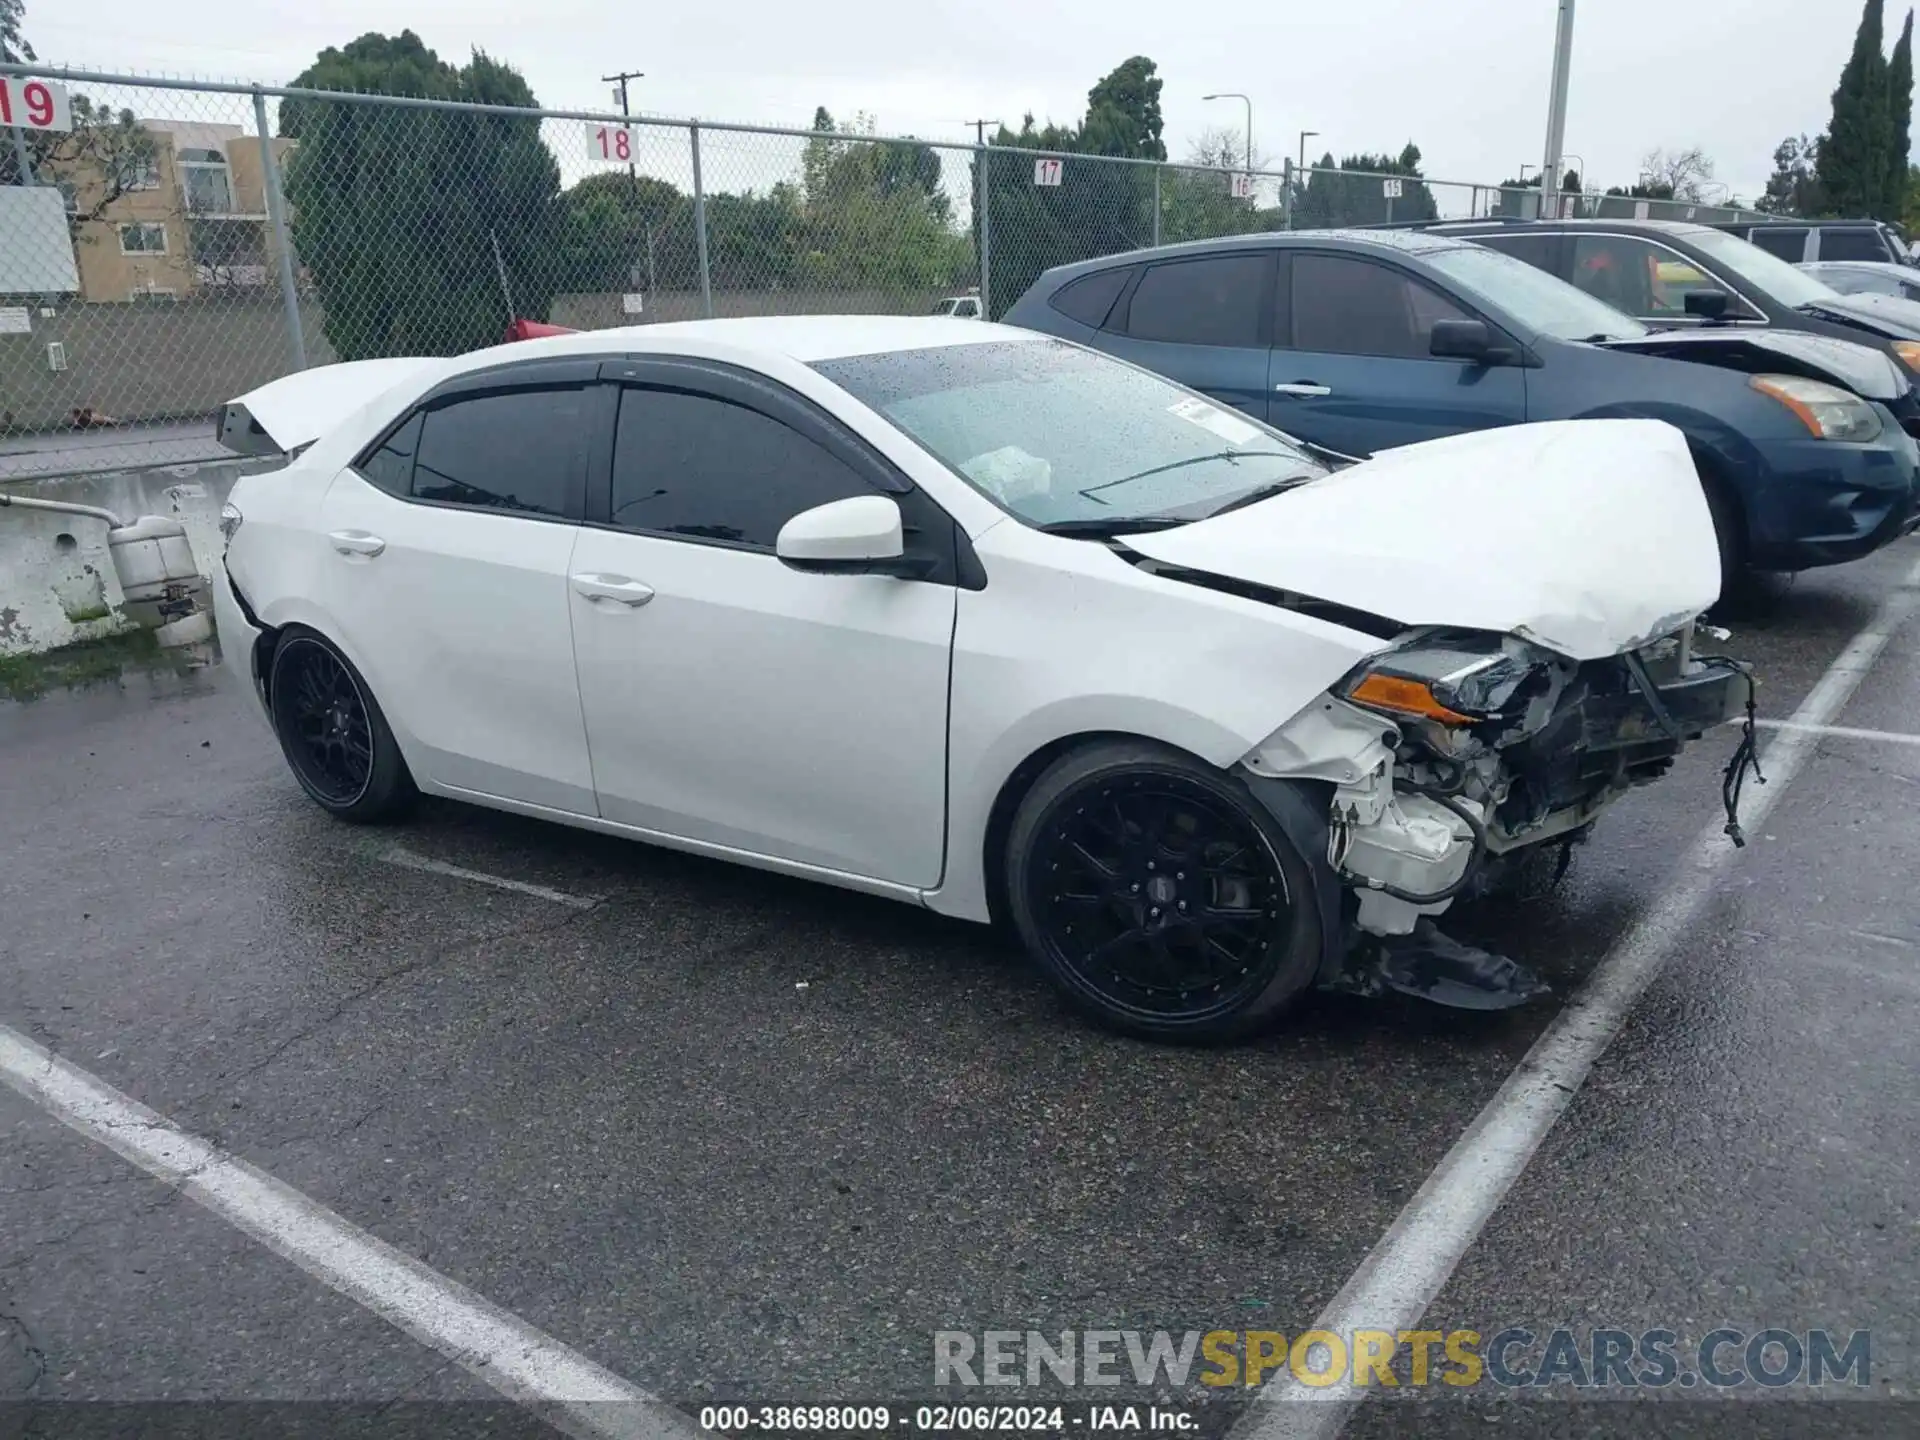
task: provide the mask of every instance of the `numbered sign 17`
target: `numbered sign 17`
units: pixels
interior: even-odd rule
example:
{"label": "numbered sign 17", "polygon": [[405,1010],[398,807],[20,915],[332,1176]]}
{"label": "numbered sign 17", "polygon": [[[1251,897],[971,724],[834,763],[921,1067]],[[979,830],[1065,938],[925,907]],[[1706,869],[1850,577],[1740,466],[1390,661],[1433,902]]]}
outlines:
{"label": "numbered sign 17", "polygon": [[1045,187],[1058,187],[1061,183],[1064,162],[1058,157],[1042,157],[1034,161],[1033,185]]}
{"label": "numbered sign 17", "polygon": [[637,157],[637,147],[632,128],[615,124],[611,125],[588,122],[588,142],[590,158],[606,163],[632,163]]}
{"label": "numbered sign 17", "polygon": [[1234,199],[1252,199],[1254,194],[1254,177],[1247,173],[1235,173],[1230,178],[1230,194]]}
{"label": "numbered sign 17", "polygon": [[0,126],[46,131],[67,132],[72,130],[71,109],[67,89],[58,83],[31,78],[0,76]]}

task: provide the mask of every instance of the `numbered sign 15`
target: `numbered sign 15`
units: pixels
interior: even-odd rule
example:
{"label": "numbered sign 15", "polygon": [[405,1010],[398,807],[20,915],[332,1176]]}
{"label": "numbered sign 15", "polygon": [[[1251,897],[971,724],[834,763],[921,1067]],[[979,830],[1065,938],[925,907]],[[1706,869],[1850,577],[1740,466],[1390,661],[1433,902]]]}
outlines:
{"label": "numbered sign 15", "polygon": [[1398,179],[1385,179],[1383,183],[1383,193],[1385,198],[1390,199],[1402,198],[1402,182]]}
{"label": "numbered sign 15", "polygon": [[1251,199],[1254,194],[1254,176],[1246,173],[1235,173],[1230,178],[1230,194],[1234,199]]}
{"label": "numbered sign 15", "polygon": [[0,125],[33,130],[67,132],[72,130],[71,109],[67,89],[58,83],[31,78],[0,76]]}
{"label": "numbered sign 15", "polygon": [[589,155],[595,160],[608,163],[631,163],[637,158],[637,147],[632,128],[619,125],[599,124],[588,122]]}
{"label": "numbered sign 15", "polygon": [[1033,185],[1045,187],[1058,187],[1061,183],[1064,162],[1058,157],[1042,157],[1034,161]]}

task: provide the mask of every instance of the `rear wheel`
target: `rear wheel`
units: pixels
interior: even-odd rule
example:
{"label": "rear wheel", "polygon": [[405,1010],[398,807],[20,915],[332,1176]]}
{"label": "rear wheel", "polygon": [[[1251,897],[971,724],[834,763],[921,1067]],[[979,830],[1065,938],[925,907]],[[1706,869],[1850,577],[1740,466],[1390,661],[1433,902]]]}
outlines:
{"label": "rear wheel", "polygon": [[1238,780],[1170,749],[1143,742],[1112,742],[1068,754],[1043,773],[1022,803],[1009,835],[1005,876],[1012,917],[1026,947],[1062,992],[1077,1006],[1112,1028],[1155,1039],[1218,1041],[1247,1036],[1270,1023],[1308,987],[1319,965],[1321,937],[1308,865],[1264,808]]}
{"label": "rear wheel", "polygon": [[370,822],[396,815],[415,796],[412,781],[393,735],[363,679],[340,651],[317,633],[302,630],[285,636],[276,649],[270,672],[271,711],[275,730],[291,769],[307,795],[331,813],[350,822]]}

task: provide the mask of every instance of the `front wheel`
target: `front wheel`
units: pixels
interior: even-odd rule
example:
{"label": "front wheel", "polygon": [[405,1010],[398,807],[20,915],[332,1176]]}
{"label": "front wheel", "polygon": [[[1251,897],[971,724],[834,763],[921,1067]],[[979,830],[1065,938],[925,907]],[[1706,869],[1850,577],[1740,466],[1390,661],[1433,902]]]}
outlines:
{"label": "front wheel", "polygon": [[415,794],[412,780],[391,731],[363,678],[339,650],[318,634],[300,629],[282,639],[273,656],[269,684],[274,728],[293,773],[310,798],[340,819],[363,823],[389,818],[403,809]]}
{"label": "front wheel", "polygon": [[1241,781],[1176,751],[1144,741],[1092,745],[1062,758],[1041,776],[1022,803],[1008,837],[1005,878],[1012,917],[1027,949],[1070,1001],[1111,1028],[1152,1039],[1215,1042],[1243,1037],[1268,1025],[1306,990],[1318,969],[1322,940],[1309,865]]}

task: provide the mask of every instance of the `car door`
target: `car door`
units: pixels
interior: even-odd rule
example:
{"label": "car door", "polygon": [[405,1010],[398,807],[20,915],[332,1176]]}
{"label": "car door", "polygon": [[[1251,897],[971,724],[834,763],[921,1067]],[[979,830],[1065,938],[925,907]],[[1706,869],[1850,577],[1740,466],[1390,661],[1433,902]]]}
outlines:
{"label": "car door", "polygon": [[[953,523],[826,414],[768,381],[698,362],[638,361],[621,366],[611,464],[603,493],[592,495],[570,577],[574,647],[596,792],[603,817],[650,831],[881,881],[936,886],[943,869],[948,687],[956,601]],[[820,504],[875,492],[892,494],[906,513],[910,544],[945,546],[946,566],[922,579],[803,572],[775,557],[774,540],[786,520]]]}
{"label": "car door", "polygon": [[1358,455],[1456,433],[1521,422],[1526,418],[1526,373],[1519,365],[1484,365],[1430,355],[1432,327],[1440,319],[1479,319],[1436,288],[1398,267],[1353,255],[1305,250],[1292,253],[1284,310],[1276,303],[1276,341],[1269,360],[1270,422],[1281,429],[1346,454]]}
{"label": "car door", "polygon": [[1245,251],[1166,261],[1145,266],[1129,294],[1121,296],[1098,343],[1106,350],[1264,420],[1267,416],[1266,374],[1273,263],[1271,251]]}
{"label": "car door", "polygon": [[606,430],[596,362],[535,362],[469,378],[431,396],[332,481],[320,505],[322,543],[327,547],[319,601],[407,746],[419,779],[450,788],[578,814],[595,813],[592,778],[573,664],[568,569],[583,508],[590,435]]}

